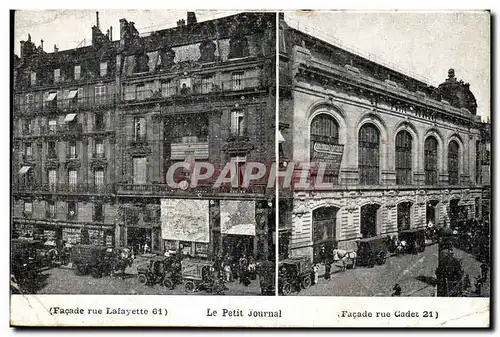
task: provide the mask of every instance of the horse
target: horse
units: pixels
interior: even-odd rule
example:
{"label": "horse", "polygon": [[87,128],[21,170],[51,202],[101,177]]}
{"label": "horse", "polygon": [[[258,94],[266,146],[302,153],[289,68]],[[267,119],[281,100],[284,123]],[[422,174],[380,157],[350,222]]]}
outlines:
{"label": "horse", "polygon": [[125,271],[127,267],[131,267],[133,263],[133,260],[131,251],[127,248],[119,248],[117,254],[116,255],[114,267],[114,271],[121,271],[121,275],[123,279],[125,276]]}
{"label": "horse", "polygon": [[342,271],[344,271],[347,269],[347,265],[348,265],[350,261],[352,265],[352,268],[355,268],[357,256],[357,253],[354,251],[350,251],[337,249],[333,249],[333,260],[334,262],[338,261],[342,261]]}
{"label": "horse", "polygon": [[395,237],[393,243],[394,243],[395,253],[397,255],[399,255],[405,252],[407,248],[407,242],[404,240],[399,240],[399,238]]}

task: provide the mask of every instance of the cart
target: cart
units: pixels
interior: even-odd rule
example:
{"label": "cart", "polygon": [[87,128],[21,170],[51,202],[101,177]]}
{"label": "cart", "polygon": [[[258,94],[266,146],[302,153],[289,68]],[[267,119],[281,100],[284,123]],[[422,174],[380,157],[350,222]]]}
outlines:
{"label": "cart", "polygon": [[375,236],[377,237],[366,238],[358,241],[357,254],[357,265],[364,266],[372,267],[376,264],[381,265],[385,264],[388,254],[388,241],[387,237],[381,236]]}
{"label": "cart", "polygon": [[299,257],[294,257],[280,261],[278,266],[279,272],[278,283],[279,281],[279,293],[284,296],[290,295],[294,290],[298,292],[302,289],[307,289],[312,285],[313,273],[312,262],[310,258],[306,256],[301,256]]}
{"label": "cart", "polygon": [[185,290],[188,292],[194,292],[198,290],[205,289],[209,287],[213,280],[212,277],[212,271],[213,263],[210,261],[198,259],[193,259],[189,258],[185,259],[181,262],[181,274]]}
{"label": "cart", "polygon": [[425,231],[425,227],[420,229],[411,229],[398,232],[398,237],[400,241],[405,241],[406,243],[405,253],[417,254],[425,251],[425,242],[426,238]]}
{"label": "cart", "polygon": [[157,256],[150,259],[148,262],[137,267],[138,274],[137,277],[139,283],[143,285],[150,284],[161,284],[169,289],[174,289],[176,285],[181,282],[180,268],[177,259],[170,257]]}

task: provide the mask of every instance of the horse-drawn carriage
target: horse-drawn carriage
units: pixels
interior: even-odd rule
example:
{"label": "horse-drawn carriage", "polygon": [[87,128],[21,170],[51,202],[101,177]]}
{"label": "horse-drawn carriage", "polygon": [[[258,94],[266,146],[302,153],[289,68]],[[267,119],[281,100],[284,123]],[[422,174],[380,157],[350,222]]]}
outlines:
{"label": "horse-drawn carriage", "polygon": [[92,245],[75,245],[72,249],[71,254],[71,258],[76,275],[85,275],[89,273],[95,278],[99,278],[105,275],[111,275],[120,270],[124,276],[126,267],[131,266],[133,261],[130,252],[127,248],[116,248],[104,246]]}
{"label": "horse-drawn carriage", "polygon": [[278,266],[279,272],[278,279],[279,293],[285,296],[290,295],[294,290],[298,291],[309,288],[312,284],[313,276],[314,273],[311,258],[304,256],[299,257],[294,257],[280,261]]}
{"label": "horse-drawn carriage", "polygon": [[265,261],[259,264],[258,272],[259,276],[259,283],[261,290],[261,295],[274,295],[275,291],[275,266],[275,262]]}
{"label": "horse-drawn carriage", "polygon": [[379,236],[375,236],[377,237],[365,238],[358,241],[357,254],[357,265],[364,266],[372,267],[376,264],[381,265],[385,264],[388,254],[388,241],[387,237]]}
{"label": "horse-drawn carriage", "polygon": [[137,276],[138,282],[143,285],[148,284],[155,284],[159,283],[169,289],[174,289],[177,284],[181,283],[182,279],[181,274],[181,268],[180,263],[176,257],[155,256],[148,261],[148,263],[140,265],[137,268],[138,275]]}
{"label": "horse-drawn carriage", "polygon": [[425,236],[426,228],[415,228],[413,229],[403,230],[398,233],[398,240],[400,244],[404,243],[401,248],[396,250],[397,252],[400,251],[404,253],[408,253],[415,254],[420,253],[425,251],[425,247],[426,234]]}

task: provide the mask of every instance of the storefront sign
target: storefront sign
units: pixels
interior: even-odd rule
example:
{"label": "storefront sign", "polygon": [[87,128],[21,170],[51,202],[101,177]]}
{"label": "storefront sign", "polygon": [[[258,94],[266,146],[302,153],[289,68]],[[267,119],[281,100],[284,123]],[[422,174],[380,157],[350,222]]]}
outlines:
{"label": "storefront sign", "polygon": [[168,240],[174,240],[194,242],[209,242],[209,200],[170,199],[161,199],[161,222],[162,238]]}
{"label": "storefront sign", "polygon": [[339,172],[343,154],[344,149],[344,145],[336,144],[329,144],[325,143],[315,142],[313,147],[314,151],[311,161],[319,161],[328,163],[328,169],[338,173]]}
{"label": "storefront sign", "polygon": [[255,201],[244,201],[224,200],[220,200],[221,227],[221,231],[223,234],[244,235],[255,235]]}

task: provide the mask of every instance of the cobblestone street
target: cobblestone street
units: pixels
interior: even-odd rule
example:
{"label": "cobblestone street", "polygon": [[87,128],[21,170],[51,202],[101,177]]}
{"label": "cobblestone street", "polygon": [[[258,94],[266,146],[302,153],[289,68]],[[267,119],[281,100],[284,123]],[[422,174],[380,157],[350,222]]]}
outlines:
{"label": "cobblestone street", "polygon": [[[43,272],[41,276],[42,280],[39,284],[37,294],[109,294],[134,295],[213,295],[205,291],[198,291],[194,293],[189,293],[185,291],[182,284],[177,285],[173,290],[168,289],[159,284],[151,286],[138,284],[136,267],[149,259],[149,256],[141,256],[136,258],[132,267],[127,268],[125,278],[121,278],[119,274],[116,276],[107,276],[100,278],[94,278],[89,275],[80,276],[75,274],[70,265],[50,269]],[[258,277],[247,287],[237,281],[225,284],[229,289],[224,292],[225,295],[236,295],[240,296],[249,295],[261,295]]]}
{"label": "cobblestone street", "polygon": [[[391,296],[395,283],[399,284],[403,290],[401,296],[434,296],[435,271],[437,267],[438,259],[437,245],[426,246],[425,252],[415,255],[394,256],[387,259],[386,264],[371,268],[359,267],[353,270],[349,269],[344,272],[341,271],[339,266],[332,266],[332,273],[330,281],[324,280],[324,266],[320,270],[319,283],[306,290],[302,290],[298,295],[309,296],[317,295],[322,296]],[[453,253],[461,262],[465,273],[469,275],[472,285],[474,290],[474,278],[480,275],[480,263],[473,256],[455,248]],[[489,281],[487,281],[482,290],[481,296],[489,297]]]}

